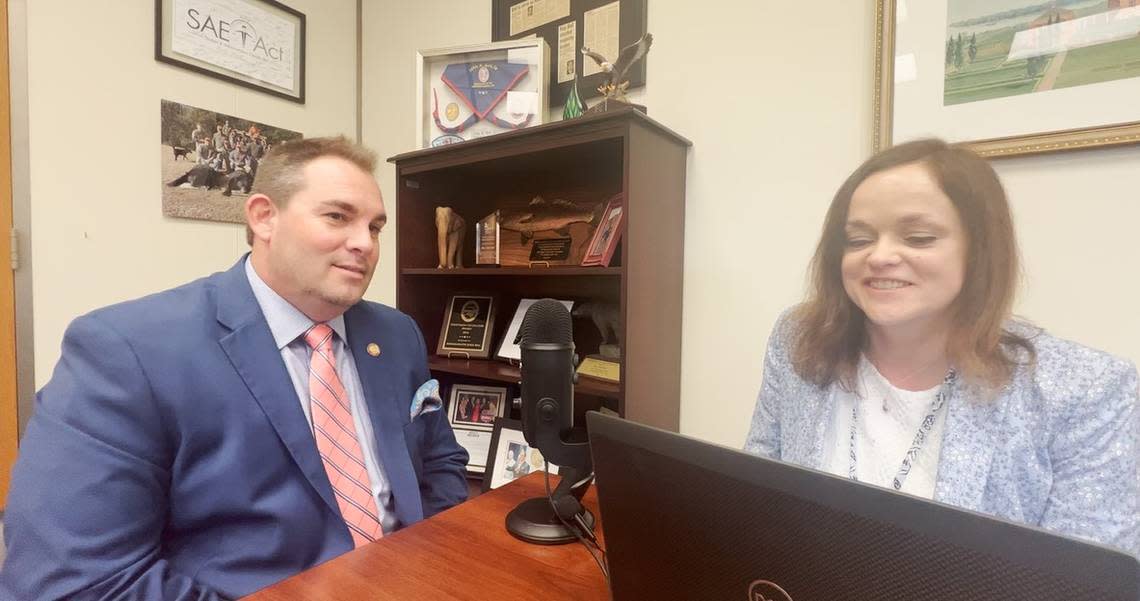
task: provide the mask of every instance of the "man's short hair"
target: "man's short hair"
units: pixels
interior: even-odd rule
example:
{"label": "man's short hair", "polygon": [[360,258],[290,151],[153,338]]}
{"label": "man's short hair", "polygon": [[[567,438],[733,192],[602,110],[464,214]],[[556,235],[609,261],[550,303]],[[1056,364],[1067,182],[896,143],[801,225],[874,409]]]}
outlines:
{"label": "man's short hair", "polygon": [[[283,208],[294,195],[305,186],[304,167],[314,160],[324,157],[338,157],[348,161],[370,175],[375,169],[376,157],[374,152],[341,136],[331,137],[306,138],[290,141],[277,145],[259,162],[251,194],[264,194],[279,208]],[[252,245],[253,234],[247,223],[246,233],[247,243]]]}

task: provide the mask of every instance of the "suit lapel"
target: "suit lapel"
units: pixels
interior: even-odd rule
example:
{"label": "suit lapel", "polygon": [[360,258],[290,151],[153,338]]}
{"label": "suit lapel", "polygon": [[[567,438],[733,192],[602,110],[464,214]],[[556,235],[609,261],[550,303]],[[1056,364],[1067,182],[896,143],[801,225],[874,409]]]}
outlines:
{"label": "suit lapel", "polygon": [[951,396],[941,451],[934,499],[970,510],[980,511],[995,446],[998,442],[1001,420],[998,403],[992,402],[971,402],[966,393],[966,387],[959,382],[955,384]]}
{"label": "suit lapel", "polygon": [[326,504],[339,515],[331,487],[291,379],[267,324],[245,275],[243,258],[237,265],[222,275],[217,289],[218,321],[231,331],[220,339],[220,345],[299,468]]}
{"label": "suit lapel", "polygon": [[418,482],[407,447],[403,426],[409,422],[411,394],[401,395],[394,383],[400,381],[402,374],[397,372],[400,362],[391,355],[381,354],[375,358],[366,351],[369,343],[377,343],[381,349],[398,349],[400,344],[369,320],[365,310],[358,304],[344,314],[348,345],[351,350],[360,380],[384,473],[391,486],[397,518],[405,525],[422,520],[423,512]]}

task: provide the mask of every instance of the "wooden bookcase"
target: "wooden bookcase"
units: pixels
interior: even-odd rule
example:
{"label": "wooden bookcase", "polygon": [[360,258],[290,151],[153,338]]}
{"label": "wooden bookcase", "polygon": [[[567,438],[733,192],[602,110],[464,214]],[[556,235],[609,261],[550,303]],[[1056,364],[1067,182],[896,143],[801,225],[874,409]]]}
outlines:
{"label": "wooden bookcase", "polygon": [[[547,297],[579,301],[596,300],[618,303],[623,324],[621,384],[581,378],[575,388],[576,422],[586,410],[606,406],[629,419],[674,431],[679,427],[682,294],[686,152],[691,143],[638,111],[626,110],[563,121],[452,145],[400,154],[389,159],[396,167],[397,307],[412,316],[422,329],[429,353],[434,353],[441,330],[444,307],[451,294],[492,294],[496,303],[492,358],[521,299]],[[507,202],[515,202],[537,196],[601,203],[620,191],[625,195],[625,219],[620,245],[609,267],[554,266],[514,267],[474,266],[475,223]],[[445,390],[454,382],[509,386],[512,398],[518,394],[519,368],[499,360],[448,359],[430,354],[428,363]],[[437,269],[435,206],[450,206],[467,220],[462,269]],[[600,338],[590,320],[574,319],[574,341],[580,357],[597,352]]]}

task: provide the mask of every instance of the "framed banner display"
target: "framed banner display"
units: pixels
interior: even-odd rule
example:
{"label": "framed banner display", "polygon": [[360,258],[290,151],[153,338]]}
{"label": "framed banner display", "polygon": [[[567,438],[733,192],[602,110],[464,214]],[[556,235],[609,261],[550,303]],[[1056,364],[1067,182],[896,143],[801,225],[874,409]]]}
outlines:
{"label": "framed banner display", "polygon": [[[584,46],[612,61],[616,60],[620,50],[637,41],[647,30],[647,0],[492,0],[492,41],[536,37],[546,40],[552,54],[549,100],[552,107],[564,104],[577,78],[579,96],[587,99],[601,95],[597,89],[605,80],[605,74],[594,61],[584,57],[581,51]],[[646,69],[644,60],[633,65],[627,75],[631,89],[645,85]]]}
{"label": "framed banner display", "polygon": [[874,146],[876,151],[896,143],[930,135],[966,144],[984,156],[1009,156],[1140,142],[1140,69],[1140,6],[1130,0],[1043,2],[1036,0],[932,0],[926,1],[876,0],[876,44]]}
{"label": "framed banner display", "polygon": [[506,388],[460,384],[455,384],[451,387],[448,411],[448,418],[458,443],[468,451],[469,459],[467,470],[474,473],[483,473],[488,459],[494,425],[496,420],[504,416],[508,401]]}
{"label": "framed banner display", "polygon": [[155,59],[164,62],[303,104],[305,100],[305,14],[274,0],[155,0]]}
{"label": "framed banner display", "polygon": [[456,295],[450,297],[445,309],[442,329],[437,347],[437,355],[451,357],[486,358],[490,355],[491,339],[494,322],[494,299],[490,296],[468,295]]}
{"label": "framed banner display", "polygon": [[549,469],[551,474],[558,474],[559,467],[553,464],[545,464],[545,460],[540,451],[530,446],[524,438],[521,421],[502,419],[495,420],[483,482],[483,492],[499,487],[530,473]]}
{"label": "framed banner display", "polygon": [[542,124],[547,121],[548,110],[546,99],[549,53],[545,40],[531,39],[422,51],[417,53],[417,148],[435,147]]}

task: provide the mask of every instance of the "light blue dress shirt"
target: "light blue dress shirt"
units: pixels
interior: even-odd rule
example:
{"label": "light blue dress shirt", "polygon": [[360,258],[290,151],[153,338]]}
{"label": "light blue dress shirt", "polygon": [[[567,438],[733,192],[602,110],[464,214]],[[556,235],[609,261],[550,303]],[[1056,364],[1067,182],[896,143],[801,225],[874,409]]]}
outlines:
{"label": "light blue dress shirt", "polygon": [[[303,338],[303,334],[316,323],[275,292],[261,279],[247,258],[245,265],[245,271],[254,294],[266,319],[291,379],[307,421],[312,429],[311,400],[309,392],[309,367],[312,350]],[[337,371],[350,401],[357,438],[362,450],[372,492],[384,532],[392,532],[397,526],[392,500],[391,488],[378,457],[375,439],[356,366],[350,350],[345,343],[346,333],[343,315],[327,322],[335,333],[333,347]]]}

